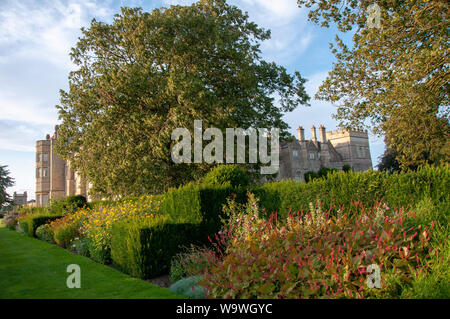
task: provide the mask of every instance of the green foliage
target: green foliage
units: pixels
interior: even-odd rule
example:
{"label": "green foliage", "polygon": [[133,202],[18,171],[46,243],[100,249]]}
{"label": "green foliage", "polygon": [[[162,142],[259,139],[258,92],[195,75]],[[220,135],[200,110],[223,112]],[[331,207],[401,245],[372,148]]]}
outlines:
{"label": "green foliage", "polygon": [[[388,144],[393,149],[402,168],[430,163],[448,163],[450,157],[449,90],[448,74],[449,70],[449,48],[448,44],[449,2],[437,0],[423,1],[411,0],[397,1],[298,0],[299,5],[310,8],[309,19],[326,27],[333,21],[344,32],[353,30],[353,41],[348,45],[336,35],[336,44],[330,48],[338,60],[319,90],[315,98],[331,101],[339,106],[335,117],[343,127],[362,127],[367,124],[373,127],[376,133],[385,133]],[[376,15],[368,7],[374,3],[379,7],[380,27],[374,27],[369,24]]]}
{"label": "green foliage", "polygon": [[51,223],[56,244],[65,248],[69,248],[72,244],[72,241],[82,236],[81,229],[83,223],[90,215],[90,211],[87,209],[81,209],[76,213],[67,215],[60,219],[56,220]]}
{"label": "green foliage", "polygon": [[199,273],[203,271],[207,265],[207,260],[204,255],[208,252],[208,249],[192,245],[189,248],[177,254],[172,258],[170,270],[170,280],[173,284],[178,281],[187,276],[191,273]]}
{"label": "green foliage", "polygon": [[169,289],[174,293],[182,295],[192,299],[204,299],[206,295],[206,289],[197,283],[203,278],[200,276],[195,276],[193,277],[189,277],[181,279],[172,285]]}
{"label": "green foliage", "polygon": [[[450,269],[448,266],[450,262],[450,251],[449,236],[450,232],[448,220],[450,211],[448,210],[443,214],[446,214],[447,221],[443,223],[431,223],[434,225],[434,229],[431,239],[432,249],[433,255],[431,260],[425,263],[425,266],[430,270],[426,272],[420,271],[416,271],[410,286],[402,292],[401,297],[404,298],[414,298],[427,299],[431,298],[448,299],[450,295]],[[423,220],[423,216],[418,218]]]}
{"label": "green foliage", "polygon": [[379,159],[380,161],[377,167],[379,171],[386,171],[390,173],[398,172],[401,170],[400,165],[397,159],[399,155],[387,145],[386,144],[386,148],[383,154]]}
{"label": "green foliage", "polygon": [[90,239],[87,239],[87,249],[90,257],[94,260],[100,263],[105,264],[110,264],[111,262],[111,254],[110,247],[99,245],[94,242]]}
{"label": "green foliage", "polygon": [[53,237],[53,233],[52,228],[50,224],[43,224],[36,228],[36,237],[41,240],[51,243],[53,243],[54,242]]}
{"label": "green foliage", "polygon": [[222,213],[222,205],[226,203],[227,198],[236,194],[238,202],[244,200],[246,191],[244,188],[234,188],[230,186],[213,186],[189,184],[177,189],[171,189],[165,194],[163,203],[161,208],[162,212],[168,215],[174,220],[181,223],[197,223],[202,225],[206,231],[205,238],[209,235],[216,233],[220,229]]}
{"label": "green foliage", "polygon": [[79,255],[83,256],[90,257],[89,242],[89,240],[85,237],[75,237],[73,241],[72,242],[72,247]]}
{"label": "green foliage", "polygon": [[203,182],[208,185],[217,186],[245,187],[249,185],[250,181],[250,177],[248,173],[242,168],[235,164],[231,164],[227,165],[220,165],[214,168],[204,177]]}
{"label": "green foliage", "polygon": [[49,212],[53,214],[66,216],[65,215],[71,214],[82,208],[87,207],[87,201],[85,197],[81,195],[73,195],[75,196],[70,196],[60,199],[52,200],[48,208]]}
{"label": "green foliage", "polygon": [[123,271],[133,276],[141,278],[152,278],[167,273],[170,268],[172,258],[181,251],[181,246],[189,243],[196,244],[200,243],[206,239],[201,236],[204,232],[198,224],[173,223],[165,216],[161,216],[149,219],[139,219],[115,223],[112,229],[111,256],[114,264]]}
{"label": "green foliage", "polygon": [[[184,127],[192,133],[194,120],[201,119],[205,127],[215,127],[221,130],[231,127],[247,128],[251,127],[280,128],[282,136],[287,134],[288,126],[283,120],[283,113],[307,104],[309,99],[304,87],[305,79],[297,72],[289,75],[284,67],[262,60],[259,47],[261,42],[270,38],[270,32],[260,28],[239,8],[227,4],[225,0],[202,0],[187,6],[177,6],[145,12],[139,8],[123,8],[110,24],[94,21],[84,31],[71,53],[72,60],[78,68],[69,74],[69,91],[61,91],[61,104],[57,107],[62,120],[57,141],[57,152],[93,183],[92,192],[109,197],[159,193],[196,179],[211,167],[207,164],[174,164],[171,158],[171,150],[177,141],[172,141],[171,136],[174,129]],[[275,95],[280,97],[280,104],[274,99]]]}
{"label": "green foliage", "polygon": [[[219,298],[388,298],[399,297],[402,291],[410,287],[416,272],[429,272],[425,264],[431,260],[433,255],[430,239],[433,232],[432,228],[405,228],[404,221],[412,212],[400,209],[394,211],[384,204],[378,203],[372,208],[368,208],[359,203],[354,203],[347,208],[324,211],[313,207],[306,213],[290,214],[282,224],[275,222],[275,217],[259,218],[257,202],[252,199],[247,204],[246,212],[242,212],[238,220],[229,219],[218,242],[220,249],[216,249],[216,256],[200,274],[204,278],[198,283],[208,289],[208,297]],[[370,289],[367,285],[367,267],[371,264],[379,265],[383,274],[381,278],[381,289]]]}
{"label": "green foliage", "polygon": [[419,168],[416,172],[412,171],[390,174],[386,172],[372,171],[360,172],[336,172],[328,175],[326,179],[316,179],[308,183],[298,183],[292,180],[267,183],[262,186],[254,188],[253,192],[260,198],[261,204],[269,213],[276,212],[284,219],[290,211],[294,212],[309,209],[309,203],[317,203],[326,211],[332,202],[335,206],[343,205],[348,206],[353,201],[357,200],[366,205],[372,206],[378,200],[384,199],[389,206],[396,207],[411,205],[415,205],[427,196],[436,205],[449,201],[449,196],[447,190],[450,189],[450,168],[447,164],[439,167],[426,166]]}
{"label": "green foliage", "polygon": [[2,223],[8,228],[12,230],[14,230],[15,229],[18,222],[19,215],[17,211],[13,210],[14,211],[7,212],[4,216],[2,220]]}
{"label": "green foliage", "polygon": [[304,174],[305,182],[309,182],[315,179],[319,178],[319,176],[317,172],[311,171],[309,171]]}
{"label": "green foliage", "polygon": [[21,206],[19,210],[19,214],[20,216],[31,215],[47,215],[51,214],[48,209],[48,207],[35,207]]}
{"label": "green foliage", "polygon": [[[160,197],[145,195],[138,198],[122,200],[114,205],[101,206],[97,206],[95,210],[88,210],[88,218],[83,218],[81,230],[82,235],[88,239],[90,254],[93,259],[103,263],[110,263],[110,253],[111,231],[113,224],[122,220],[128,220],[141,217],[152,218],[156,215],[160,215]],[[84,211],[80,211],[76,214],[84,214]]]}
{"label": "green foliage", "polygon": [[350,165],[349,164],[345,164],[344,166],[343,164],[342,171],[344,172],[348,172],[352,171],[352,169]]}
{"label": "green foliage", "polygon": [[[321,178],[325,178],[327,177],[329,173],[337,172],[338,170],[333,168],[331,169],[326,167],[322,167],[317,171],[319,172],[310,171],[306,172],[304,176],[306,182],[309,182],[315,179]],[[348,169],[347,172],[349,171]]]}
{"label": "green foliage", "polygon": [[6,189],[14,185],[14,179],[9,176],[10,174],[9,169],[8,171],[7,166],[4,166],[0,165],[0,208],[2,208],[5,204],[9,204],[13,202],[12,201],[11,197],[6,191]]}
{"label": "green foliage", "polygon": [[20,225],[20,226],[27,235],[31,237],[36,237],[36,229],[40,226],[49,223],[62,217],[63,216],[51,215],[44,215],[38,214],[36,215],[28,215],[21,217],[19,217],[18,221]]}

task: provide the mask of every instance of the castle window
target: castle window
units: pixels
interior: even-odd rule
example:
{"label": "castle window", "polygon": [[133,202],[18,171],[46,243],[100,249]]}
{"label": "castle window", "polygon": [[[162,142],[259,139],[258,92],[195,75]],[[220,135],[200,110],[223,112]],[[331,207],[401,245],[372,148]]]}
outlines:
{"label": "castle window", "polygon": [[36,178],[40,178],[40,169],[38,169],[40,168],[36,169]]}
{"label": "castle window", "polygon": [[358,154],[359,158],[365,158],[365,151],[364,147],[359,147],[358,150]]}
{"label": "castle window", "polygon": [[315,158],[314,153],[309,153],[309,159],[313,160]]}
{"label": "castle window", "polygon": [[298,157],[298,151],[297,150],[293,150],[293,155],[294,157]]}
{"label": "castle window", "polygon": [[42,206],[46,206],[48,203],[48,195],[42,195]]}
{"label": "castle window", "polygon": [[45,153],[46,154],[40,154],[43,156],[43,160],[44,162],[48,162],[49,158],[49,154]]}
{"label": "castle window", "polygon": [[43,168],[42,171],[42,177],[44,178],[48,177],[48,168]]}

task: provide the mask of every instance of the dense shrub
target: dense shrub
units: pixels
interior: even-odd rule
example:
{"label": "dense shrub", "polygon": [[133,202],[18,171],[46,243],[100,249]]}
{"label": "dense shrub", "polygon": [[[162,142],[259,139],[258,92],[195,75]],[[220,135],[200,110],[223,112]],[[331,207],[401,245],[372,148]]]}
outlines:
{"label": "dense shrub", "polygon": [[100,206],[95,210],[90,211],[90,217],[83,222],[81,229],[81,235],[87,238],[88,242],[90,256],[95,260],[102,263],[109,263],[111,260],[110,249],[111,251],[111,232],[113,224],[123,220],[131,220],[143,217],[152,219],[155,216],[160,214],[160,200],[152,196],[142,196],[137,200],[128,200],[120,202],[116,205]]}
{"label": "dense shrub", "polygon": [[290,212],[307,210],[310,203],[319,203],[326,211],[332,202],[335,206],[344,205],[349,206],[355,199],[367,206],[372,206],[379,200],[383,199],[391,207],[413,206],[426,197],[430,198],[432,202],[436,204],[450,201],[449,191],[450,187],[450,167],[447,165],[439,167],[426,166],[419,169],[415,172],[408,172],[389,174],[385,172],[367,171],[362,173],[356,172],[330,172],[326,178],[316,179],[308,183],[301,183],[291,180],[267,183],[260,187],[254,188],[253,192],[260,198],[261,204],[269,213],[278,212],[279,216],[284,220]]}
{"label": "dense shrub", "polygon": [[64,216],[73,213],[82,208],[87,207],[87,201],[85,197],[81,195],[75,195],[71,196],[68,196],[60,199],[56,199],[51,201],[48,207],[49,212],[53,214],[62,215]]}
{"label": "dense shrub", "polygon": [[26,234],[31,237],[36,237],[36,229],[40,226],[61,218],[63,216],[53,215],[42,215],[39,214],[35,215],[27,215],[19,217],[18,221],[20,225],[20,226],[25,233]]}
{"label": "dense shrub", "polygon": [[41,240],[51,243],[55,242],[54,241],[53,239],[53,235],[52,226],[51,228],[50,224],[45,224],[38,227],[37,226],[36,233],[36,237]]}
{"label": "dense shrub", "polygon": [[91,211],[88,209],[81,209],[75,213],[67,215],[59,219],[52,222],[51,225],[53,231],[54,241],[60,246],[68,249],[71,245],[72,241],[76,238],[81,237],[81,228],[83,224],[88,218],[91,214]]}
{"label": "dense shrub", "polygon": [[176,189],[170,189],[165,195],[161,210],[175,221],[182,223],[198,223],[203,225],[206,232],[206,237],[218,231],[221,224],[222,205],[226,203],[226,199],[232,195],[236,195],[236,200],[241,201],[245,200],[245,196],[246,190],[242,188],[234,188],[230,186],[210,186],[190,184]]}
{"label": "dense shrub", "polygon": [[78,254],[82,256],[89,257],[90,257],[89,244],[89,240],[85,237],[77,237],[73,239],[71,248]]}
{"label": "dense shrub", "polygon": [[192,245],[190,247],[177,254],[172,258],[171,263],[169,277],[170,281],[173,283],[177,282],[191,273],[201,273],[207,265],[207,260],[203,257],[208,253],[208,249],[205,247],[199,247]]}
{"label": "dense shrub", "polygon": [[213,168],[210,172],[206,174],[202,182],[211,186],[220,186],[243,187],[247,187],[250,182],[250,177],[248,173],[244,169],[239,166],[235,164],[230,164],[226,165],[220,165]]}
{"label": "dense shrub", "polygon": [[12,230],[14,230],[15,229],[18,222],[19,215],[17,211],[10,211],[6,213],[5,214],[2,220],[3,224],[8,228]]}
{"label": "dense shrub", "polygon": [[[261,218],[256,200],[250,199],[245,212],[233,212],[221,235],[218,235],[219,245],[214,254],[209,254],[206,272],[191,275],[205,275],[200,284],[207,288],[209,297],[230,298],[342,298],[380,297],[393,298],[398,296],[409,287],[416,274],[429,272],[425,263],[431,260],[432,248],[429,242],[433,227],[406,228],[404,222],[413,212],[402,210],[393,210],[386,205],[378,204],[371,209],[367,209],[358,202],[345,209],[333,208],[326,212],[313,208],[307,213],[290,214],[283,225],[279,224],[273,216],[270,220]],[[366,286],[367,268],[371,264],[377,264],[382,269],[381,289],[371,289]]]}
{"label": "dense shrub", "polygon": [[19,210],[19,214],[20,216],[31,215],[48,215],[50,214],[47,207],[37,207],[22,206]]}
{"label": "dense shrub", "polygon": [[450,296],[450,246],[448,238],[436,247],[436,251],[431,260],[426,263],[426,267],[430,270],[426,272],[420,271],[415,271],[411,285],[402,291],[400,297],[406,299],[448,299]]}
{"label": "dense shrub", "polygon": [[345,164],[344,166],[343,164],[342,171],[345,172],[350,172],[352,169],[350,165],[349,164]]}
{"label": "dense shrub", "polygon": [[175,223],[171,222],[168,216],[157,216],[153,218],[143,218],[115,223],[112,228],[111,255],[114,264],[123,271],[133,276],[146,279],[155,277],[169,272],[172,258],[181,251],[181,246],[189,243],[198,244],[204,239],[198,235],[204,233],[199,224],[179,223]]}
{"label": "dense shrub", "polygon": [[338,170],[334,168],[321,167],[317,172],[311,171],[306,172],[304,176],[306,182],[309,182],[315,179],[322,178],[322,177],[326,178],[329,173],[337,172]]}

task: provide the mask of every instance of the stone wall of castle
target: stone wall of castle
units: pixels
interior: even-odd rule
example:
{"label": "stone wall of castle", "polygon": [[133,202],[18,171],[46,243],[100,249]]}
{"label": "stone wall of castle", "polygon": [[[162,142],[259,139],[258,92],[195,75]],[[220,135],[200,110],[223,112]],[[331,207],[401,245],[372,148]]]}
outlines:
{"label": "stone wall of castle", "polygon": [[83,195],[89,200],[89,185],[86,180],[82,177],[70,167],[70,162],[60,158],[56,152],[55,145],[58,134],[58,126],[56,126],[54,136],[47,135],[45,140],[36,141],[36,206],[45,206],[52,200],[73,195]]}
{"label": "stone wall of castle", "polygon": [[280,171],[278,179],[295,179],[299,181],[304,181],[304,176],[306,172],[311,171],[317,172],[320,168],[325,167],[341,170],[345,164],[350,165],[353,171],[364,171],[372,168],[368,136],[367,132],[363,131],[340,130],[336,130],[332,132],[326,132],[325,128],[322,124],[319,128],[320,142],[317,138],[317,133],[315,125],[311,129],[312,137],[309,141],[305,139],[304,128],[300,126],[297,130],[298,134],[297,140],[290,142],[280,142]]}

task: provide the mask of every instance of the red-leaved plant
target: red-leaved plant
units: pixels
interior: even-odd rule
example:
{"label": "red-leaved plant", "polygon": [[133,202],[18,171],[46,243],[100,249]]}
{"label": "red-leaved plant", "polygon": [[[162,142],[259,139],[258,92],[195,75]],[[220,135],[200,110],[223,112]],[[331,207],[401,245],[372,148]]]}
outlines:
{"label": "red-leaved plant", "polygon": [[[361,298],[380,297],[391,298],[399,296],[399,290],[412,279],[413,274],[427,270],[426,262],[433,253],[429,245],[430,233],[433,229],[434,224],[429,228],[408,228],[404,221],[413,214],[401,208],[394,211],[381,202],[368,209],[358,202],[354,202],[348,207],[332,207],[327,211],[322,211],[319,206],[311,206],[308,212],[290,213],[286,221],[278,221],[276,215],[264,218],[253,195],[249,193],[249,202],[245,205],[239,205],[230,199],[224,209],[228,217],[223,230],[216,234],[212,250],[204,250],[201,262],[206,265],[202,272],[191,270],[190,275],[203,275],[200,284],[208,290],[208,297],[217,298]],[[368,278],[367,267],[372,264],[377,265],[381,272],[381,288],[370,288],[367,282]]]}

